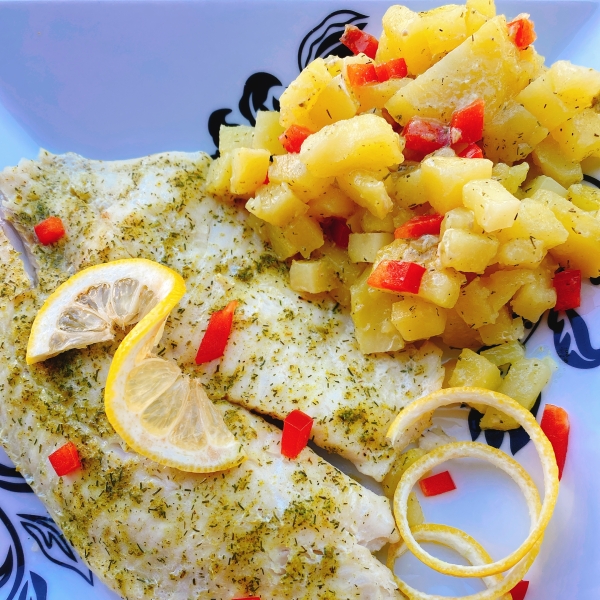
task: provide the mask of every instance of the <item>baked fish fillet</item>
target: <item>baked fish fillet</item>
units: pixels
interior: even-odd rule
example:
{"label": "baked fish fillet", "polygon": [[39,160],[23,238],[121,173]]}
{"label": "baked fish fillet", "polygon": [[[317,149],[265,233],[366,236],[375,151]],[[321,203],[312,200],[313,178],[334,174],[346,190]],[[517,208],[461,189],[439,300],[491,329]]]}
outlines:
{"label": "baked fish fillet", "polygon": [[[101,343],[84,350],[68,352],[29,368],[24,360],[29,328],[44,295],[30,285],[19,257],[0,230],[0,258],[5,273],[0,288],[0,438],[9,455],[78,552],[107,585],[126,598],[226,600],[253,594],[266,599],[391,599],[400,597],[390,572],[369,553],[397,537],[388,501],[370,492],[305,448],[295,461],[283,458],[280,451],[281,431],[243,408],[221,401],[216,403],[230,429],[244,446],[249,460],[226,472],[199,476],[164,467],[126,449],[107,421],[103,409],[103,385],[117,342]],[[59,479],[46,457],[68,439],[77,445],[83,465],[80,472]]]}
{"label": "baked fish fillet", "polygon": [[[177,361],[182,368],[202,380],[211,398],[228,400],[281,419],[297,407],[314,418],[314,443],[353,462],[360,471],[381,481],[396,455],[384,438],[388,425],[405,404],[440,387],[443,377],[438,348],[430,344],[400,352],[365,356],[359,351],[351,318],[329,300],[309,302],[289,288],[289,272],[268,249],[248,224],[246,213],[237,206],[220,203],[202,193],[209,158],[205,154],[167,153],[134,160],[115,162],[90,161],[73,154],[57,156],[42,152],[38,161],[26,161],[0,174],[0,191],[5,195],[4,210],[25,241],[37,269],[43,294],[80,268],[115,258],[143,257],[157,260],[179,271],[186,280],[188,292],[168,323],[160,353]],[[210,314],[235,298],[238,302],[234,330],[223,359],[198,368],[193,361]],[[50,248],[35,244],[31,226],[50,214],[61,216],[69,233],[66,242]]]}

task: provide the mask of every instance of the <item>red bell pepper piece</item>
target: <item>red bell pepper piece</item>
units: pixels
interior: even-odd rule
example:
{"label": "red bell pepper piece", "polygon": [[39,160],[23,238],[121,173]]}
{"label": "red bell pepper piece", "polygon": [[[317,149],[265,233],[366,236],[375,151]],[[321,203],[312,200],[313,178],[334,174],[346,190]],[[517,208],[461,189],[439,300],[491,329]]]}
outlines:
{"label": "red bell pepper piece", "polygon": [[458,154],[458,157],[465,158],[483,158],[483,152],[480,146],[475,143],[471,143]]}
{"label": "red bell pepper piece", "polygon": [[570,429],[568,414],[564,409],[550,404],[546,404],[540,425],[553,447],[559,471],[559,480],[561,479],[567,454]]}
{"label": "red bell pepper piece", "polygon": [[537,38],[534,28],[534,23],[529,18],[529,14],[523,13],[507,24],[509,36],[520,50],[523,50],[533,43]]}
{"label": "red bell pepper piece", "polygon": [[313,133],[308,128],[294,124],[293,124],[284,131],[284,133],[280,135],[278,139],[288,153],[299,153],[303,142],[305,141],[307,137]]}
{"label": "red bell pepper piece", "polygon": [[395,239],[405,239],[418,238],[426,234],[436,235],[440,235],[441,224],[443,220],[443,215],[436,214],[432,215],[415,216],[394,231],[394,235]]}
{"label": "red bell pepper piece", "polygon": [[384,260],[378,264],[369,277],[367,283],[372,287],[398,292],[418,293],[422,279],[426,269],[417,263],[388,260]]}
{"label": "red bell pepper piece", "polygon": [[450,128],[440,121],[436,119],[417,117],[412,117],[405,126],[403,132],[405,139],[405,148],[419,153],[423,156],[443,147],[451,145]]}
{"label": "red bell pepper piece", "polygon": [[77,448],[74,443],[70,441],[49,455],[49,460],[57,475],[61,477],[81,468],[81,463],[79,457]]}
{"label": "red bell pepper piece", "polygon": [[333,241],[338,246],[342,248],[348,248],[349,238],[351,231],[345,220],[340,218],[330,218],[321,224],[322,229],[329,239]]}
{"label": "red bell pepper piece", "polygon": [[378,40],[373,36],[363,31],[356,26],[347,24],[344,33],[340,38],[340,42],[351,50],[356,55],[362,53],[374,60],[378,46]]}
{"label": "red bell pepper piece", "polygon": [[554,311],[562,311],[579,307],[581,302],[581,271],[574,269],[566,269],[555,274],[553,281],[553,285],[557,294],[557,300]]}
{"label": "red bell pepper piece", "polygon": [[348,80],[351,87],[360,87],[370,83],[378,82],[378,77],[375,66],[372,62],[367,64],[348,64],[347,71]]}
{"label": "red bell pepper piece", "polygon": [[380,64],[375,64],[374,68],[376,72],[378,81],[383,82],[391,79],[402,78],[406,77],[408,72],[406,63],[403,58],[396,58]]}
{"label": "red bell pepper piece", "polygon": [[449,472],[445,471],[423,479],[419,481],[419,485],[423,494],[428,497],[434,496],[446,493],[456,489],[456,486]]}
{"label": "red bell pepper piece", "polygon": [[66,233],[62,221],[59,217],[51,216],[34,226],[34,230],[40,243],[44,245],[49,245],[54,243],[63,237]]}
{"label": "red bell pepper piece", "polygon": [[524,600],[529,586],[529,581],[522,580],[509,592],[512,597],[512,600]]}
{"label": "red bell pepper piece", "polygon": [[212,314],[210,318],[206,331],[202,340],[195,360],[196,364],[203,364],[219,358],[223,355],[231,332],[234,313],[237,306],[238,302],[234,300],[229,303],[225,308]]}
{"label": "red bell pepper piece", "polygon": [[285,417],[281,445],[281,454],[289,458],[295,459],[307,444],[311,431],[313,423],[313,419],[302,411],[298,410],[294,410]]}
{"label": "red bell pepper piece", "polygon": [[[469,144],[476,142],[482,138],[483,134],[485,101],[481,99],[478,99],[461,109],[456,110],[452,115],[450,127],[454,130],[454,143],[462,142]],[[455,132],[459,132],[458,137]]]}

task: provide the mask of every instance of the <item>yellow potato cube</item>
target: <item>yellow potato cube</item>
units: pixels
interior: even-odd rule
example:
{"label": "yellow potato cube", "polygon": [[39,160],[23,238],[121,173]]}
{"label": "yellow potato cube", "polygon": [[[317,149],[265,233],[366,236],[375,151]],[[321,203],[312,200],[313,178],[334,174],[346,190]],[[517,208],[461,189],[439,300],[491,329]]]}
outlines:
{"label": "yellow potato cube", "polygon": [[466,7],[467,11],[471,10],[475,10],[483,15],[489,19],[496,16],[496,9],[494,0],[466,0]]}
{"label": "yellow potato cube", "polygon": [[253,148],[253,142],[254,128],[250,126],[246,126],[242,125],[236,126],[221,125],[219,132],[219,151],[221,155],[238,148]]}
{"label": "yellow potato cube", "polygon": [[287,153],[278,138],[283,134],[284,128],[279,124],[280,113],[276,111],[258,111],[256,115],[256,123],[254,129],[254,133],[252,141],[252,147],[256,149],[263,149],[268,150],[271,155],[282,155]]}
{"label": "yellow potato cube", "polygon": [[322,58],[317,58],[307,66],[287,88],[280,97],[280,125],[286,129],[294,124],[306,127],[312,131],[317,129],[316,125],[312,122],[309,116],[309,111],[316,103],[320,93],[327,87],[332,79],[325,62]]}
{"label": "yellow potato cube", "polygon": [[393,303],[392,307],[391,320],[393,324],[398,330],[404,340],[410,341],[425,339],[442,334],[446,324],[446,311],[442,308],[416,297],[400,296],[400,300]]}
{"label": "yellow potato cube", "polygon": [[500,244],[495,259],[500,266],[510,266],[528,268],[532,269],[538,266],[546,254],[546,251],[542,242],[533,238],[524,239],[522,238],[514,238]]}
{"label": "yellow potato cube", "polygon": [[349,235],[348,255],[352,263],[371,263],[375,262],[376,256],[378,251],[385,246],[393,242],[394,238],[393,234],[389,233],[353,233]]}
{"label": "yellow potato cube", "polygon": [[447,310],[447,320],[445,329],[442,335],[442,341],[448,346],[452,348],[467,348],[476,349],[484,345],[477,330],[469,326],[457,312],[455,309]]}
{"label": "yellow potato cube", "polygon": [[463,205],[462,190],[465,184],[474,180],[491,178],[493,162],[486,159],[471,159],[465,158],[432,156],[425,159],[421,165],[421,183],[425,188],[429,202],[438,213],[443,214],[453,209]]}
{"label": "yellow potato cube", "polygon": [[253,194],[265,181],[270,162],[270,153],[266,150],[247,148],[237,148],[231,151],[232,157],[231,170],[230,189],[233,194],[241,196]]}
{"label": "yellow potato cube", "polygon": [[422,172],[420,166],[407,172],[400,171],[396,173],[392,173],[385,179],[385,183],[388,193],[395,203],[404,208],[411,208],[429,201],[429,197],[424,185],[422,183]]}
{"label": "yellow potato cube", "polygon": [[482,283],[481,278],[477,277],[461,290],[461,293],[455,306],[455,310],[465,322],[470,327],[477,329],[484,325],[495,323],[499,313],[494,307],[490,299],[491,291]]}
{"label": "yellow potato cube", "polygon": [[392,305],[397,298],[393,295],[382,292],[368,286],[366,282],[371,270],[367,268],[365,272],[351,288],[351,314],[355,327],[355,333],[361,352],[368,354],[378,352],[387,352],[401,350],[405,344],[400,334],[391,322]]}
{"label": "yellow potato cube", "polygon": [[447,212],[445,215],[441,225],[440,235],[443,236],[445,232],[450,229],[460,229],[476,233],[483,233],[483,229],[475,222],[475,216],[472,210],[464,207],[458,207]]}
{"label": "yellow potato cube", "polygon": [[583,176],[581,165],[570,161],[562,153],[561,148],[556,140],[549,136],[535,148],[532,155],[534,163],[539,166],[543,174],[552,178],[564,187],[568,187],[574,183],[578,183],[582,180]]}
{"label": "yellow potato cube", "polygon": [[294,219],[284,227],[282,228],[269,224],[266,225],[267,234],[273,248],[278,257],[283,260],[299,252],[305,259],[310,257],[311,252],[323,246],[324,240],[323,234],[321,228],[317,222],[305,215],[301,215]]}
{"label": "yellow potato cube", "polygon": [[522,344],[517,341],[511,341],[494,347],[487,350],[482,351],[481,355],[494,364],[499,367],[507,364],[511,364],[525,357],[525,350]]}
{"label": "yellow potato cube", "polygon": [[600,150],[600,113],[594,108],[587,108],[566,121],[551,131],[551,136],[558,144],[562,152],[567,159],[574,162],[580,162],[592,155]]}
{"label": "yellow potato cube", "polygon": [[490,294],[489,301],[493,310],[498,311],[506,304],[507,304],[517,291],[524,285],[534,280],[534,276],[531,270],[524,269],[512,269],[508,270],[499,270],[489,276],[481,278],[481,284],[489,290]]}
{"label": "yellow potato cube", "polygon": [[283,227],[288,224],[291,220],[306,213],[308,209],[307,205],[300,200],[292,191],[286,183],[270,184],[263,186],[256,191],[255,197],[250,199],[246,204],[246,209],[258,217],[271,224],[279,227]]}
{"label": "yellow potato cube", "polygon": [[450,378],[449,383],[451,387],[459,387],[463,386],[476,387],[480,387],[492,390],[496,390],[502,382],[499,368],[482,356],[469,349],[463,349],[459,357],[455,368]]}
{"label": "yellow potato cube", "polygon": [[334,177],[321,178],[316,176],[309,172],[305,165],[300,159],[298,154],[287,154],[282,156],[274,156],[271,164],[268,170],[269,181],[273,183],[287,183],[295,194],[305,202],[315,198],[329,189],[334,182]]}
{"label": "yellow potato cube", "polygon": [[370,211],[365,211],[361,219],[361,225],[363,232],[367,233],[374,232],[381,232],[392,233],[395,231],[396,227],[394,219],[394,211],[389,213],[382,219],[375,216]]}
{"label": "yellow potato cube", "polygon": [[518,165],[512,166],[503,163],[499,163],[493,166],[492,177],[500,183],[512,194],[516,194],[519,188],[526,178],[529,170],[529,165],[526,163],[522,163]]}
{"label": "yellow potato cube", "polygon": [[600,72],[590,68],[574,65],[567,61],[561,60],[553,63],[548,72],[552,85],[554,91],[566,105],[575,110],[580,111],[584,108],[591,106],[594,100],[600,93]]}
{"label": "yellow potato cube", "polygon": [[548,383],[552,375],[553,369],[550,364],[551,359],[531,359],[523,358],[512,363],[509,371],[498,389],[498,391],[512,398],[521,404],[526,410],[531,410],[537,398],[543,389]]}
{"label": "yellow potato cube", "polygon": [[337,277],[345,284],[350,285],[354,284],[364,271],[364,265],[360,265],[352,263],[349,258],[348,253],[343,249],[330,242],[325,242],[318,252],[330,262]]}
{"label": "yellow potato cube", "polygon": [[502,307],[499,311],[499,316],[494,324],[485,325],[479,328],[479,332],[481,336],[483,343],[488,346],[515,341],[523,337],[525,332],[523,321],[521,317],[513,319],[509,311],[506,307]]}
{"label": "yellow potato cube", "polygon": [[520,427],[517,421],[498,410],[492,407],[488,407],[486,410],[484,415],[479,424],[482,430],[492,429],[496,430],[507,431]]}
{"label": "yellow potato cube", "polygon": [[530,321],[535,323],[545,311],[555,306],[556,302],[556,291],[552,285],[552,277],[540,267],[534,273],[535,277],[533,281],[525,284],[517,291],[511,301],[512,310],[519,315]]}
{"label": "yellow potato cube", "polygon": [[329,291],[340,285],[340,281],[336,276],[332,265],[327,259],[323,258],[315,261],[292,261],[290,269],[290,288],[298,292],[305,292],[315,294]]}
{"label": "yellow potato cube", "polygon": [[327,126],[307,138],[303,144],[299,156],[312,174],[318,177],[325,177],[341,175],[357,169],[377,171],[379,169],[399,164],[403,161],[401,138],[383,118],[372,114],[364,114],[345,121],[340,121]]}
{"label": "yellow potato cube", "polygon": [[577,207],[584,211],[596,211],[600,210],[600,191],[596,188],[588,186],[584,184],[574,184],[569,187],[567,198]]}
{"label": "yellow potato cube", "polygon": [[232,164],[232,154],[229,152],[222,155],[211,163],[207,173],[206,184],[206,189],[207,193],[228,201],[233,200],[230,189],[230,185]]}
{"label": "yellow potato cube", "polygon": [[331,186],[319,195],[308,201],[309,210],[307,215],[320,220],[331,217],[336,217],[347,218],[355,212],[356,206],[354,202],[336,186]]}
{"label": "yellow potato cube", "polygon": [[541,175],[536,177],[525,187],[524,192],[525,196],[532,197],[540,190],[544,190],[552,192],[566,198],[567,194],[567,190],[552,178],[545,175]]}
{"label": "yellow potato cube", "polygon": [[377,178],[377,175],[363,170],[356,170],[345,174],[337,176],[337,183],[341,190],[345,193],[357,204],[367,209],[376,217],[383,220],[393,208],[393,203],[386,191],[385,184]]}
{"label": "yellow potato cube", "polygon": [[319,94],[313,106],[308,112],[309,119],[313,123],[317,130],[325,126],[344,119],[349,119],[356,115],[359,105],[347,88],[343,76],[340,74],[333,78],[323,90]]}
{"label": "yellow potato cube", "polygon": [[425,25],[427,34],[427,42],[434,62],[458,46],[465,40],[468,35],[465,16],[466,13],[464,5],[445,5],[420,13],[421,18]]}
{"label": "yellow potato cube", "polygon": [[408,78],[394,78],[383,82],[371,83],[361,86],[352,88],[352,92],[360,104],[360,112],[365,112],[369,110],[383,108],[386,102],[399,90],[409,83],[412,80]]}
{"label": "yellow potato cube", "polygon": [[[291,242],[287,238],[285,234],[285,230],[279,227],[260,221],[263,225],[262,229],[260,230],[262,235],[270,244],[275,254],[280,260],[284,260],[298,253],[298,248]],[[257,219],[258,218],[250,213],[251,218]]]}
{"label": "yellow potato cube", "polygon": [[498,182],[493,179],[484,179],[469,182],[463,186],[463,205],[472,210],[478,223],[486,232],[490,232],[509,227],[514,223],[521,202],[509,192]]}
{"label": "yellow potato cube", "polygon": [[479,234],[460,229],[447,229],[442,237],[439,247],[439,255],[443,266],[466,272],[483,273],[496,254],[499,246],[498,240],[490,234]]}
{"label": "yellow potato cube", "polygon": [[446,269],[434,263],[427,270],[424,274],[419,289],[418,295],[424,299],[443,308],[450,308],[454,307],[460,294],[461,286],[466,282],[466,278],[462,274],[457,272],[453,269]]}

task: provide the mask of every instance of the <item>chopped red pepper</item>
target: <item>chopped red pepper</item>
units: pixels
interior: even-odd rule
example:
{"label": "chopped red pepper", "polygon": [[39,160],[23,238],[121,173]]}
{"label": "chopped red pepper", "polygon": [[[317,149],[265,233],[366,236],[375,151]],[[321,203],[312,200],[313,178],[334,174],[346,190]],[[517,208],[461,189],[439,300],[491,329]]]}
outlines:
{"label": "chopped red pepper", "polygon": [[405,239],[418,238],[426,234],[436,235],[440,235],[441,224],[444,217],[438,214],[426,215],[414,217],[395,230],[394,235],[395,239]]}
{"label": "chopped red pepper", "polygon": [[480,146],[475,143],[471,143],[456,156],[463,158],[483,158],[483,152]]}
{"label": "chopped red pepper", "polygon": [[237,301],[231,301],[225,308],[212,314],[210,318],[206,331],[202,340],[195,360],[196,364],[203,364],[219,358],[223,355],[231,332],[234,313],[238,303]]}
{"label": "chopped red pepper", "polygon": [[581,271],[574,269],[566,269],[555,274],[553,281],[553,285],[557,294],[557,300],[554,311],[562,311],[579,307],[581,302]]}
{"label": "chopped red pepper", "polygon": [[521,51],[531,45],[537,38],[537,36],[534,30],[534,23],[529,18],[529,14],[523,13],[507,24],[509,36]]}
{"label": "chopped red pepper", "polygon": [[363,31],[356,26],[347,24],[344,33],[340,38],[340,42],[350,49],[355,55],[362,53],[374,60],[378,46],[378,40],[373,36]]}
{"label": "chopped red pepper", "polygon": [[296,458],[302,450],[307,444],[311,431],[313,423],[313,419],[302,411],[298,410],[294,410],[285,417],[281,445],[281,453],[285,456],[292,459]]}
{"label": "chopped red pepper", "polygon": [[559,479],[561,479],[567,454],[570,428],[568,414],[564,409],[548,403],[545,407],[540,426],[548,438],[553,447],[559,471]]}
{"label": "chopped red pepper", "polygon": [[522,580],[509,592],[512,597],[512,600],[524,600],[529,586],[529,581]]}
{"label": "chopped red pepper", "polygon": [[302,144],[312,132],[308,128],[294,124],[285,130],[283,134],[280,135],[278,139],[288,153],[299,153],[301,149]]}
{"label": "chopped red pepper", "polygon": [[[476,142],[482,138],[483,134],[485,101],[481,99],[478,99],[461,109],[456,110],[452,115],[450,127],[454,130],[455,136],[454,143],[462,142],[469,144]],[[455,135],[458,131],[458,136]]]}
{"label": "chopped red pepper", "polygon": [[348,80],[351,87],[360,87],[370,83],[378,82],[378,77],[375,66],[372,62],[367,64],[348,64],[347,71]]}
{"label": "chopped red pepper", "polygon": [[374,68],[376,72],[378,81],[383,82],[392,79],[400,79],[406,77],[408,72],[406,62],[403,58],[396,58],[380,64],[375,64]]}
{"label": "chopped red pepper", "polygon": [[345,220],[340,218],[332,218],[325,221],[321,224],[322,229],[329,239],[333,241],[336,245],[342,248],[347,248],[351,231]]}
{"label": "chopped red pepper", "polygon": [[426,269],[417,263],[388,260],[384,260],[378,264],[369,277],[367,283],[372,287],[398,292],[418,293],[422,279]]}
{"label": "chopped red pepper", "polygon": [[46,219],[33,227],[40,244],[49,245],[54,243],[63,237],[66,233],[62,221],[59,217],[51,216]]}
{"label": "chopped red pepper", "polygon": [[81,468],[81,464],[78,453],[77,448],[74,443],[70,441],[49,455],[49,460],[53,467],[57,475],[61,477],[74,471]]}
{"label": "chopped red pepper", "polygon": [[416,152],[424,156],[436,150],[451,144],[450,128],[439,120],[430,118],[412,117],[405,126],[403,132],[405,139],[405,148]]}
{"label": "chopped red pepper", "polygon": [[457,488],[448,470],[437,474],[426,478],[419,481],[419,485],[424,495],[428,497],[434,496],[449,492]]}

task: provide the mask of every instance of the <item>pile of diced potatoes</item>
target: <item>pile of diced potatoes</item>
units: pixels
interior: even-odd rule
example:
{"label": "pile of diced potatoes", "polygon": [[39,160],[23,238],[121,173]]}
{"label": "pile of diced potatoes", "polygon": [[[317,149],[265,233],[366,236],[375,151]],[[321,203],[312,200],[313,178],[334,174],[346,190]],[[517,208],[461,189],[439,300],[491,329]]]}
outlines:
{"label": "pile of diced potatoes", "polygon": [[[364,353],[397,351],[407,343],[438,336],[449,347],[466,349],[449,374],[449,385],[478,385],[503,391],[511,382],[499,374],[505,365],[532,382],[525,404],[530,406],[551,373],[543,361],[528,362],[518,351],[518,341],[524,334],[524,320],[535,321],[557,302],[552,280],[559,266],[581,270],[582,277],[600,277],[600,191],[583,183],[582,162],[600,159],[600,73],[561,60],[548,68],[532,46],[520,51],[510,37],[504,16],[496,16],[493,0],[468,0],[466,5],[450,5],[418,14],[402,6],[392,6],[385,14],[375,63],[404,57],[408,68],[408,77],[352,88],[347,75],[348,64],[374,62],[366,56],[318,58],[307,66],[280,97],[280,112],[258,112],[255,127],[222,127],[220,134],[220,156],[210,166],[206,190],[225,201],[244,200],[253,226],[281,260],[291,259],[290,284],[301,294],[327,294],[352,313],[358,342]],[[419,162],[404,161],[402,127],[413,117],[431,117],[449,123],[453,112],[481,98],[486,103],[482,147],[485,158],[459,158],[449,146],[436,151]],[[426,268],[418,294],[397,294],[368,286],[367,277],[382,260],[411,261]],[[394,231],[415,215],[444,214],[440,235],[426,235],[417,239],[394,239]],[[298,153],[287,153],[278,138],[293,124],[311,130]],[[344,222],[350,229],[348,249],[338,246],[323,233],[331,219]],[[482,346],[498,346],[511,360],[472,351]],[[498,419],[490,412],[489,421],[499,428]]]}

